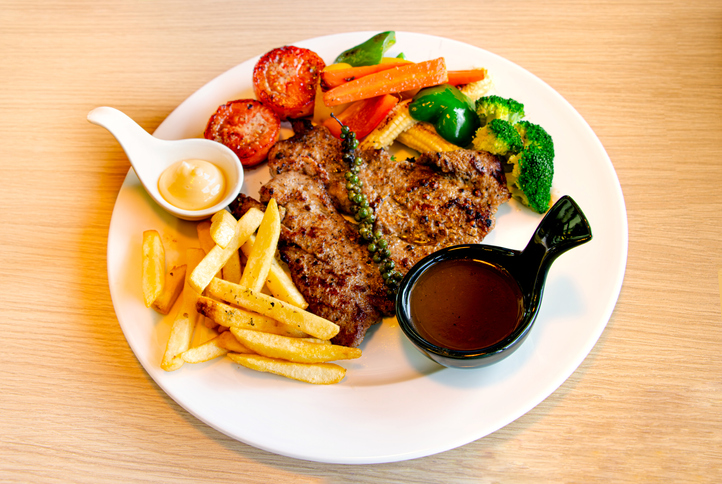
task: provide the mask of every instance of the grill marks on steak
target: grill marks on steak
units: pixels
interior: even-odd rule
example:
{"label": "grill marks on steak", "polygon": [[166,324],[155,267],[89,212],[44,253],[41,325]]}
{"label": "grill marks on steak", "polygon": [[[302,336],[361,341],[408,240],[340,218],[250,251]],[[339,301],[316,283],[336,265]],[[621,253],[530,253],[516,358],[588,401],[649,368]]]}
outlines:
{"label": "grill marks on steak", "polygon": [[499,206],[510,198],[501,164],[492,154],[463,150],[453,152],[422,154],[413,161],[392,162],[386,153],[381,153],[372,159],[363,175],[367,197],[373,202],[377,218],[375,228],[381,231],[389,242],[391,257],[404,274],[422,258],[440,249],[455,245],[481,242],[495,226],[495,214]]}
{"label": "grill marks on steak", "polygon": [[379,321],[386,314],[393,313],[393,304],[386,295],[386,288],[377,267],[371,260],[368,252],[360,242],[357,230],[335,208],[322,183],[302,173],[289,171],[272,178],[261,190],[261,201],[267,203],[272,197],[286,210],[282,223],[279,251],[290,269],[294,282],[307,300],[310,312],[340,324],[340,332],[332,341],[336,344],[358,347],[369,327]]}
{"label": "grill marks on steak", "polygon": [[[365,161],[358,176],[363,183],[363,190],[377,217],[375,228],[383,233],[398,269],[405,273],[420,259],[442,248],[460,244],[481,242],[495,225],[495,214],[499,206],[510,199],[502,166],[498,158],[488,153],[466,150],[442,153],[427,153],[406,161],[394,161],[386,150],[360,152]],[[300,130],[294,137],[276,144],[269,154],[269,167],[273,176],[293,170],[315,177],[324,184],[336,208],[347,214],[353,214],[346,187],[345,173],[348,167],[342,162],[341,143],[322,127],[311,128],[306,125],[293,127]]]}
{"label": "grill marks on steak", "polygon": [[347,214],[351,212],[351,205],[347,198],[346,181],[344,177],[347,167],[342,160],[342,150],[341,141],[334,137],[328,129],[319,127],[315,128],[308,122],[296,121],[293,126],[295,134],[292,138],[276,143],[269,153],[268,158],[268,165],[272,177],[291,171],[302,173],[322,182],[336,208]]}

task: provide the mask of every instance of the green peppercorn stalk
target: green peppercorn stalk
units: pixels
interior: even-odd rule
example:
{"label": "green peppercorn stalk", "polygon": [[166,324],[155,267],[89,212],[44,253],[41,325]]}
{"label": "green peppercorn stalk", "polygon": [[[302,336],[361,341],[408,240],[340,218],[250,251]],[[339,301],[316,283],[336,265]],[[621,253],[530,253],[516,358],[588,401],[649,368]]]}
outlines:
{"label": "green peppercorn stalk", "polygon": [[356,155],[356,150],[359,144],[354,132],[334,115],[330,114],[341,126],[341,132],[340,137],[342,141],[343,159],[349,168],[345,175],[348,198],[352,203],[352,209],[357,226],[359,234],[366,243],[372,259],[378,266],[387,288],[388,297],[395,297],[399,284],[403,276],[395,267],[395,262],[391,259],[387,241],[380,230],[374,230],[375,213],[362,189],[363,183],[358,176],[364,159]]}

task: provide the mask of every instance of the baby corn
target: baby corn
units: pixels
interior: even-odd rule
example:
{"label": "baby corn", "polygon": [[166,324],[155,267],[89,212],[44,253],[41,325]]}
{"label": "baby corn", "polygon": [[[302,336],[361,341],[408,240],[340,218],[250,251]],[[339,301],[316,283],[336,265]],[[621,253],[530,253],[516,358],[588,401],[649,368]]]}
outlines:
{"label": "baby corn", "polygon": [[458,150],[462,148],[447,141],[439,135],[431,124],[423,122],[419,122],[412,127],[398,135],[397,140],[408,147],[420,152],[445,152]]}
{"label": "baby corn", "polygon": [[491,90],[493,86],[493,82],[487,71],[484,79],[474,82],[465,85],[460,87],[460,91],[466,95],[473,102],[485,95]]}
{"label": "baby corn", "polygon": [[408,107],[412,99],[408,99],[399,103],[389,114],[360,144],[361,149],[380,149],[385,148],[391,145],[398,135],[415,125],[418,122],[410,116]]}

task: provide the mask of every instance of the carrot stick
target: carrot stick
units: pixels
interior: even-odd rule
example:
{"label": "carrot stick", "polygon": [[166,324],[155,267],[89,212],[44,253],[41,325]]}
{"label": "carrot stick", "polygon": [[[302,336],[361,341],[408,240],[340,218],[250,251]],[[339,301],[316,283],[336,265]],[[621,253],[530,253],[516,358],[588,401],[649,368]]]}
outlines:
{"label": "carrot stick", "polygon": [[419,63],[399,66],[362,77],[336,87],[324,93],[323,100],[328,107],[348,102],[356,101],[386,94],[395,93],[446,83],[448,79],[444,57]]}
{"label": "carrot stick", "polygon": [[448,84],[455,85],[455,86],[467,84],[485,79],[487,73],[486,69],[481,68],[481,69],[466,70],[448,71]]}
{"label": "carrot stick", "polygon": [[401,59],[394,59],[380,64],[368,66],[351,67],[340,69],[322,71],[321,78],[321,85],[323,90],[326,91],[345,83],[364,76],[410,63],[411,62]]}
{"label": "carrot stick", "polygon": [[[356,135],[357,139],[361,139],[368,135],[386,116],[396,105],[399,100],[396,96],[389,94],[375,97],[354,102],[346,109],[336,117],[344,124]],[[341,130],[340,124],[334,118],[328,118],[323,124],[328,128],[335,137],[340,138]]]}

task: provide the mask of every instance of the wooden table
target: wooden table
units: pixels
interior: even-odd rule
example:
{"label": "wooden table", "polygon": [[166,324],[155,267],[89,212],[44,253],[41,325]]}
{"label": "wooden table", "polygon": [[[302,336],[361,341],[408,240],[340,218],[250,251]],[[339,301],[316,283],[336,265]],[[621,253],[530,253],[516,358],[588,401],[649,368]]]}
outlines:
{"label": "wooden table", "polygon": [[[0,482],[149,482],[154,481],[329,482],[718,482],[722,477],[722,326],[720,315],[720,284],[722,280],[722,151],[715,125],[722,119],[722,4],[714,1],[540,2],[381,2],[252,2],[10,0],[0,1],[0,137],[2,141],[0,207],[0,300],[2,337],[0,395]],[[505,57],[536,74],[569,100],[597,133],[615,166],[625,195],[629,224],[629,255],[626,276],[618,304],[600,341],[576,372],[549,398],[512,424],[476,442],[434,456],[393,464],[350,466],[310,463],[271,454],[237,442],[206,426],[177,405],[147,375],[126,343],[111,305],[106,274],[107,232],[114,201],[130,165],[118,145],[106,132],[86,122],[86,114],[98,105],[119,107],[151,132],[188,95],[235,64],[278,46],[320,35],[348,31],[390,29],[434,34],[473,44]]]}

